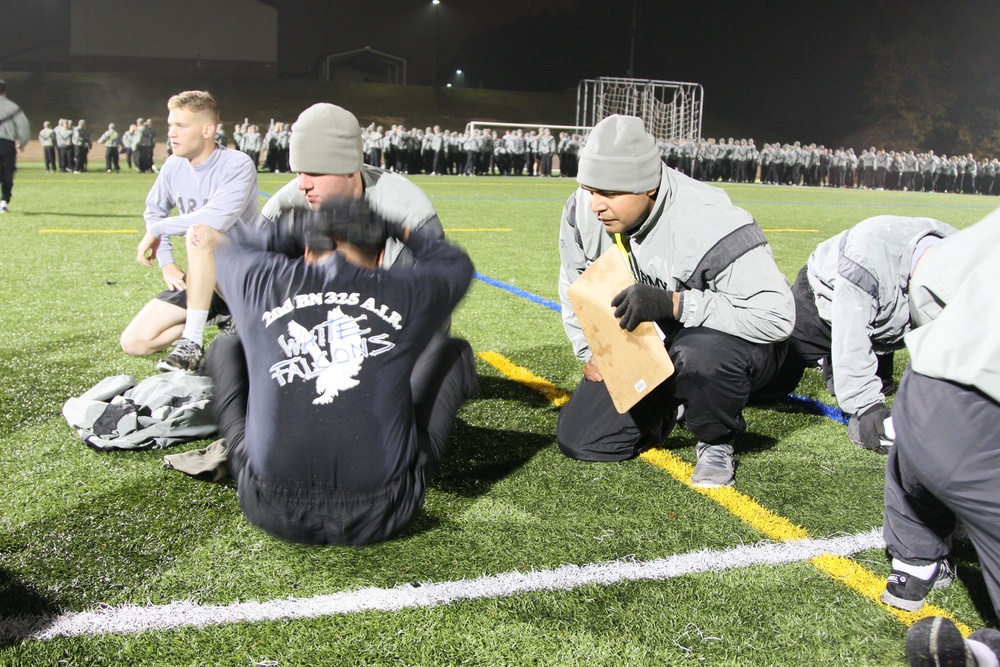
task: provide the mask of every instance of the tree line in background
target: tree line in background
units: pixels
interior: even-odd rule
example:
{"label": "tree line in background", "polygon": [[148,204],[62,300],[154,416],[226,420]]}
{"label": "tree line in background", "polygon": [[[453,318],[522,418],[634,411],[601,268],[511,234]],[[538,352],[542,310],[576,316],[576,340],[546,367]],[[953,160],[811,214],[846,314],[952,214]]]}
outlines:
{"label": "tree line in background", "polygon": [[870,39],[867,46],[873,65],[866,79],[865,91],[867,99],[864,116],[871,138],[878,137],[880,144],[900,150],[938,149],[953,153],[1000,156],[1000,43],[996,40],[1000,26],[1000,3],[972,0],[957,7],[957,3],[932,3],[920,6],[925,10],[909,14],[905,25],[890,34]]}

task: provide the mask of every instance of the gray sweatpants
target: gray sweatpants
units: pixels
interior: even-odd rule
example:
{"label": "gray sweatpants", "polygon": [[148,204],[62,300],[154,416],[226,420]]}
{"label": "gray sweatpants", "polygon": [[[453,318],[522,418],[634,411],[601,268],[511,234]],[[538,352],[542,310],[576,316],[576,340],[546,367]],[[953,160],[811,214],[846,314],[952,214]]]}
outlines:
{"label": "gray sweatpants", "polygon": [[885,516],[883,532],[889,552],[893,557],[917,565],[929,564],[949,555],[956,516],[963,523],[979,557],[985,581],[996,612],[1000,616],[1000,404],[976,389],[929,377],[908,369],[904,375],[892,409],[896,439],[888,457],[885,490]]}

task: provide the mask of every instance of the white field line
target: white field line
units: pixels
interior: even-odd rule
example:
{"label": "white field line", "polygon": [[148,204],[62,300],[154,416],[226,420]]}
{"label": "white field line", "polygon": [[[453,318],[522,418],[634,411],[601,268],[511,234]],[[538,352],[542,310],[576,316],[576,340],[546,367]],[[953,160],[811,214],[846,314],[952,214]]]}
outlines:
{"label": "white field line", "polygon": [[125,605],[49,616],[16,616],[0,618],[0,640],[9,642],[25,639],[41,640],[106,633],[136,633],[186,627],[202,627],[232,623],[314,618],[367,611],[388,611],[445,605],[456,601],[503,597],[535,591],[564,591],[590,584],[607,585],[632,581],[659,581],[701,572],[726,570],[754,565],[775,565],[805,561],[824,554],[847,556],[863,550],[885,547],[879,528],[863,533],[832,538],[812,538],[786,542],[766,542],[719,551],[706,549],[645,562],[625,560],[579,566],[566,564],[555,569],[523,572],[516,571],[465,580],[404,584],[391,588],[366,588],[313,597],[241,602],[224,605],[203,605],[182,601],[156,606]]}

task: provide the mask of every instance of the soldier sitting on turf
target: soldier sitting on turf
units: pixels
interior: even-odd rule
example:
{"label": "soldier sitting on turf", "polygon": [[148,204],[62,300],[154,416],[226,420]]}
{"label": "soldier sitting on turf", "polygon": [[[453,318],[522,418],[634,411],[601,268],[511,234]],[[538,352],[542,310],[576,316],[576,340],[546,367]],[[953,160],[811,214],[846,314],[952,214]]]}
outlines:
{"label": "soldier sitting on turf", "polygon": [[[213,97],[204,91],[186,91],[169,99],[168,137],[174,152],[166,161],[146,200],[145,218],[147,230],[137,249],[136,260],[147,267],[156,259],[168,288],[144,306],[122,333],[120,343],[126,353],[134,355],[152,354],[178,341],[171,354],[156,365],[161,370],[194,370],[199,367],[203,354],[204,329],[209,317],[225,313],[224,305],[216,295],[213,267],[197,267],[189,258],[188,273],[183,272],[173,260],[170,237],[183,234],[196,222],[225,232],[238,223],[252,225],[258,218],[256,170],[244,154],[219,147],[213,139],[220,112]],[[175,207],[181,215],[169,216]]]}
{"label": "soldier sitting on turf", "polygon": [[911,329],[908,282],[913,268],[925,250],[956,230],[939,220],[885,215],[870,218],[820,244],[800,271],[792,290],[796,303],[796,323],[789,342],[789,350],[781,369],[764,393],[774,400],[794,390],[807,366],[821,366],[830,393],[836,396],[841,409],[849,415],[848,434],[853,444],[885,454],[892,439],[885,424],[889,414],[885,401],[892,388],[893,351],[902,347],[904,335]]}
{"label": "soldier sitting on turf", "polygon": [[[236,480],[240,506],[250,522],[278,538],[305,543],[361,545],[388,539],[410,524],[420,510],[427,485],[443,455],[459,406],[476,391],[474,356],[468,343],[437,334],[469,286],[474,268],[466,253],[445,243],[428,225],[414,231],[373,218],[365,202],[349,197],[298,217],[305,239],[305,257],[295,257],[238,246],[208,227],[194,229],[198,248],[214,253],[219,284],[238,326],[239,338],[223,335],[210,347],[205,365],[214,382],[216,413],[227,450],[229,471]],[[404,243],[416,261],[411,267],[377,268],[387,233]],[[431,357],[435,362],[421,392],[412,392],[410,379],[421,360]],[[301,168],[304,157],[293,150],[292,167]]]}
{"label": "soldier sitting on turf", "polygon": [[[302,257],[303,247],[289,242],[288,228],[302,212],[321,209],[325,204],[346,198],[362,200],[383,219],[390,223],[421,231],[437,241],[444,238],[442,227],[432,203],[420,188],[402,176],[363,164],[361,129],[355,116],[347,110],[329,103],[318,103],[303,111],[294,124],[290,142],[290,163],[297,176],[271,198],[262,211],[262,224],[259,230],[242,229],[234,237],[235,242],[269,250],[278,250],[294,257]],[[441,351],[449,349],[447,317],[440,330],[418,359],[410,380],[413,399],[419,401],[433,391],[443,374],[448,374],[447,359]],[[409,249],[396,237],[386,237],[378,261],[381,269],[412,268],[415,260]],[[191,233],[187,240],[189,267],[199,267],[202,273],[215,275],[214,260],[210,248],[199,244],[199,235]],[[229,336],[215,339],[229,347]]]}
{"label": "soldier sitting on turf", "polygon": [[[566,201],[560,233],[561,270],[559,287],[565,328],[578,357],[585,362],[582,381],[558,417],[557,442],[567,457],[605,462],[626,459],[663,440],[672,429],[678,405],[683,403],[688,427],[698,438],[696,467],[691,482],[697,487],[717,487],[734,483],[734,437],[746,428],[742,412],[752,392],[768,382],[783,359],[784,343],[794,325],[794,304],[788,283],[774,262],[767,240],[749,213],[733,205],[724,191],[699,183],[663,165],[653,136],[646,132],[639,118],[613,115],[596,125],[579,157],[578,190]],[[622,291],[611,303],[623,329],[634,330],[640,322],[657,322],[666,335],[666,343],[676,374],[624,414],[618,415],[568,297],[568,288],[590,264],[617,241],[626,252],[637,283]]]}

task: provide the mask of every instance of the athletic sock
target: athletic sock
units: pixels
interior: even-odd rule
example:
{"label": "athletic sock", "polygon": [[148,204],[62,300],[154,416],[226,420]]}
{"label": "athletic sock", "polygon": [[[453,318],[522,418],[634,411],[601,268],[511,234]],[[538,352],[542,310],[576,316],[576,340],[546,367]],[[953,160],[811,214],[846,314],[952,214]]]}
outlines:
{"label": "athletic sock", "polygon": [[186,338],[195,342],[201,345],[203,344],[204,332],[208,317],[208,310],[194,310],[188,309],[187,314],[186,321],[184,329],[182,333],[182,338]]}
{"label": "athletic sock", "polygon": [[929,580],[935,575],[938,564],[934,563],[925,566],[921,566],[908,564],[893,557],[891,566],[893,570],[901,571],[925,581]]}
{"label": "athletic sock", "polygon": [[973,639],[966,639],[965,641],[975,657],[977,667],[998,667],[1000,664],[998,657],[989,646]]}

